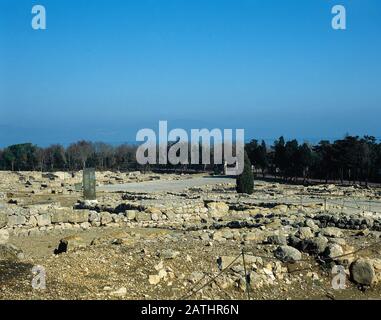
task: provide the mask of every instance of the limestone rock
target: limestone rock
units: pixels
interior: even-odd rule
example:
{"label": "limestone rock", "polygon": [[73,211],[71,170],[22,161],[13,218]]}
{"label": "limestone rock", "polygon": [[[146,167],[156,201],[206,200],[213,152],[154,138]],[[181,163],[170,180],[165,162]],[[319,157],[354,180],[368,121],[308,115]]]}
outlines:
{"label": "limestone rock", "polygon": [[284,262],[295,262],[301,260],[301,255],[300,251],[292,247],[288,246],[281,246],[277,248],[274,253],[275,257]]}
{"label": "limestone rock", "polygon": [[344,254],[344,250],[343,249],[339,244],[331,243],[330,245],[329,243],[324,252],[324,256],[330,259],[335,260]]}
{"label": "limestone rock", "polygon": [[271,244],[278,245],[287,245],[287,238],[285,236],[281,235],[272,235],[267,238],[267,242]]}
{"label": "limestone rock", "polygon": [[351,264],[350,269],[351,277],[356,284],[371,286],[375,280],[375,272],[374,268],[372,264],[369,260],[360,258]]}
{"label": "limestone rock", "polygon": [[233,232],[229,229],[221,229],[223,230],[219,230],[213,233],[213,239],[218,241],[219,240],[222,238],[223,239],[232,239],[234,236]]}
{"label": "limestone rock", "polygon": [[265,238],[265,234],[260,230],[254,230],[249,232],[245,234],[244,233],[244,237],[245,241],[263,241]]}
{"label": "limestone rock", "polygon": [[158,216],[161,216],[162,213],[160,209],[153,207],[151,207],[149,208],[145,211],[151,214],[151,215],[154,214]]}
{"label": "limestone rock", "polygon": [[112,222],[112,217],[110,213],[108,212],[101,212],[100,217],[100,222],[102,226],[104,226]]}
{"label": "limestone rock", "polygon": [[306,227],[309,227],[312,231],[316,231],[320,229],[319,228],[316,224],[312,219],[306,219],[305,223]]}
{"label": "limestone rock", "polygon": [[165,249],[160,252],[160,258],[167,259],[173,259],[180,255],[180,252],[172,250],[173,249]]}
{"label": "limestone rock", "polygon": [[72,223],[79,223],[88,222],[89,218],[89,210],[74,210],[70,213],[69,218],[69,222]]}
{"label": "limestone rock", "polygon": [[95,224],[95,223],[100,222],[100,214],[98,212],[94,211],[90,211],[89,214],[89,221],[90,223]]}
{"label": "limestone rock", "polygon": [[326,248],[328,243],[328,239],[324,237],[319,236],[314,238],[305,240],[301,243],[301,247],[302,251],[312,254],[320,254],[324,252]]}
{"label": "limestone rock", "polygon": [[160,281],[161,279],[159,275],[149,275],[149,283],[152,285],[157,285]]}
{"label": "limestone rock", "polygon": [[136,220],[139,221],[150,221],[151,219],[151,214],[147,212],[138,212],[136,216]]}
{"label": "limestone rock", "polygon": [[209,241],[210,239],[210,235],[207,233],[203,233],[199,236],[201,240],[205,241]]}
{"label": "limestone rock", "polygon": [[114,296],[121,297],[125,296],[127,293],[127,289],[126,287],[122,287],[117,290],[110,293],[110,294]]}
{"label": "limestone rock", "polygon": [[222,202],[211,202],[206,205],[208,209],[209,214],[214,218],[219,218],[224,216],[228,214],[229,208],[229,207],[226,203]]}
{"label": "limestone rock", "polygon": [[0,244],[4,244],[8,242],[9,237],[9,233],[8,230],[4,229],[0,229]]}
{"label": "limestone rock", "polygon": [[13,226],[24,225],[26,223],[26,219],[25,216],[21,215],[12,215],[8,217],[8,226],[12,227]]}
{"label": "limestone rock", "polygon": [[88,222],[84,222],[80,224],[80,227],[84,230],[86,230],[90,228],[91,226],[92,225]]}
{"label": "limestone rock", "polygon": [[286,205],[280,204],[282,205],[278,205],[273,208],[273,210],[280,211],[278,212],[286,213],[288,209],[288,206]]}
{"label": "limestone rock", "polygon": [[52,223],[55,224],[61,223],[65,223],[69,222],[69,215],[68,208],[55,208],[52,213],[51,220]]}
{"label": "limestone rock", "polygon": [[372,259],[370,260],[372,264],[375,271],[376,278],[376,282],[378,283],[381,282],[381,259]]}
{"label": "limestone rock", "polygon": [[334,238],[339,238],[343,237],[343,232],[339,229],[335,227],[327,227],[320,230],[320,234],[322,234],[324,236]]}
{"label": "limestone rock", "polygon": [[125,214],[128,220],[134,220],[136,219],[137,211],[135,210],[126,210]]}
{"label": "limestone rock", "polygon": [[50,214],[45,213],[47,214],[42,214],[37,216],[37,224],[39,227],[46,226],[50,225],[51,223],[51,218]]}
{"label": "limestone rock", "polygon": [[22,250],[11,244],[0,244],[0,260],[15,261],[20,260],[24,258],[24,254]]}
{"label": "limestone rock", "polygon": [[309,239],[314,237],[314,235],[310,227],[300,227],[297,232],[296,235],[296,236],[302,240]]}
{"label": "limestone rock", "polygon": [[0,228],[2,228],[6,226],[8,222],[8,216],[7,212],[4,211],[0,209]]}

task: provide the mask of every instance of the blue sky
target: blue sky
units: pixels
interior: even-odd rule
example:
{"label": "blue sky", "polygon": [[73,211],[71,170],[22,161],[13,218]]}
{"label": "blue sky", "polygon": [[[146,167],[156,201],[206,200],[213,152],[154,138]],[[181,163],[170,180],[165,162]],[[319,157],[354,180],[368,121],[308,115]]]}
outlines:
{"label": "blue sky", "polygon": [[[0,0],[0,146],[27,141],[42,145],[59,142],[65,144],[81,139],[117,143],[134,140],[137,131],[142,128],[157,128],[159,120],[168,120],[170,128],[244,128],[246,138],[256,137],[270,140],[282,135],[315,141],[321,138],[340,138],[346,133],[362,135],[368,134],[380,137],[381,101],[381,2],[377,0],[128,0],[61,0]],[[31,7],[36,4],[45,5],[47,13],[47,30],[37,32],[31,28]],[[331,8],[336,4],[345,5],[347,10],[347,31],[336,31],[331,28]]]}

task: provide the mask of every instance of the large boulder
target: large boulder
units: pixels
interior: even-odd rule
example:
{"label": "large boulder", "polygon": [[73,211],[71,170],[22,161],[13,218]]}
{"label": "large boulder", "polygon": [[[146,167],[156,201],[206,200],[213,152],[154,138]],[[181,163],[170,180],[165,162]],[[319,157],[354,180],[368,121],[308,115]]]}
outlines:
{"label": "large boulder", "polygon": [[151,214],[147,212],[143,212],[144,211],[140,212],[137,212],[135,219],[138,221],[151,221]]}
{"label": "large boulder", "polygon": [[68,208],[55,208],[52,213],[51,220],[51,221],[53,224],[64,223],[68,223],[69,221],[70,214],[72,213],[72,210]]}
{"label": "large boulder", "polygon": [[25,216],[21,215],[12,215],[8,217],[8,226],[12,227],[15,226],[22,225],[26,224],[26,220]]}
{"label": "large boulder", "polygon": [[51,215],[47,213],[45,214],[41,214],[37,216],[37,224],[39,227],[46,226],[50,225],[51,223]]}
{"label": "large boulder", "polygon": [[302,240],[309,239],[314,237],[314,233],[312,231],[310,227],[300,227],[296,233],[295,235]]}
{"label": "large boulder", "polygon": [[344,253],[344,251],[342,247],[338,244],[334,243],[329,243],[324,252],[324,256],[330,260],[336,260],[340,258]]}
{"label": "large boulder", "polygon": [[268,236],[267,241],[267,243],[277,245],[287,245],[287,240],[286,236],[282,235],[279,235],[276,234]]}
{"label": "large boulder", "polygon": [[0,260],[15,261],[20,260],[24,258],[24,254],[22,250],[11,244],[0,244]]}
{"label": "large boulder", "polygon": [[229,207],[226,203],[222,202],[211,202],[206,205],[209,213],[211,217],[215,218],[219,218],[224,216],[228,214],[229,208]]}
{"label": "large boulder", "polygon": [[69,222],[72,223],[79,223],[88,222],[89,220],[89,210],[85,210],[87,209],[83,210],[74,210],[70,213],[69,218]]}
{"label": "large boulder", "polygon": [[98,227],[99,227],[101,223],[100,224],[101,214],[95,211],[89,211],[89,215],[88,220],[91,225],[91,226]]}
{"label": "large boulder", "polygon": [[129,221],[132,221],[136,219],[136,216],[138,211],[134,210],[126,210],[125,213],[125,215]]}
{"label": "large boulder", "polygon": [[362,285],[370,286],[373,284],[376,279],[375,271],[372,263],[367,259],[360,258],[352,263],[350,267],[350,272],[352,280],[356,283]]}
{"label": "large boulder", "polygon": [[89,222],[89,218],[90,212],[89,210],[79,210],[75,211],[74,209],[74,212],[73,212],[76,218],[76,221],[74,222],[78,223]]}
{"label": "large boulder", "polygon": [[322,254],[325,250],[328,244],[328,239],[324,237],[319,236],[311,239],[307,239],[303,241],[300,245],[301,246],[301,250],[310,254],[316,254],[314,255]]}
{"label": "large boulder", "polygon": [[265,238],[265,233],[261,230],[257,229],[253,229],[245,234],[244,235],[243,237],[245,241],[255,241],[259,242],[264,240]]}
{"label": "large boulder", "polygon": [[101,212],[100,215],[100,222],[102,226],[105,226],[111,223],[112,221],[112,217],[110,213],[108,212]]}
{"label": "large boulder", "polygon": [[282,261],[283,262],[293,262],[300,261],[302,257],[300,251],[292,247],[288,246],[281,246],[277,248],[274,253],[275,257]]}
{"label": "large boulder", "polygon": [[313,232],[314,230],[314,232],[319,230],[319,228],[314,221],[315,220],[310,219],[306,219],[305,222],[305,226],[310,228]]}

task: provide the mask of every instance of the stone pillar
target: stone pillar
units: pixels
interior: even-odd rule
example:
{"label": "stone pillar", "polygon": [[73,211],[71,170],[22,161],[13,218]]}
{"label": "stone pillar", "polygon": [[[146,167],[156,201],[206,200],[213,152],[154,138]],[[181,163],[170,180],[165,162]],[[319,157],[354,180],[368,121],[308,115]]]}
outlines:
{"label": "stone pillar", "polygon": [[83,195],[85,200],[96,200],[96,185],[95,168],[85,168],[83,171]]}

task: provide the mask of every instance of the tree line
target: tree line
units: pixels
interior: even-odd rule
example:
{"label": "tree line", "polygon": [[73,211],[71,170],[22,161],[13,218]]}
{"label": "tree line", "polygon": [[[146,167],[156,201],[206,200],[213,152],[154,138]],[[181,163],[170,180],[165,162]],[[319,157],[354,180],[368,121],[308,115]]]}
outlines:
{"label": "tree line", "polygon": [[255,166],[263,175],[270,174],[288,181],[292,181],[301,178],[305,181],[311,179],[318,179],[327,182],[331,180],[339,181],[343,182],[348,181],[355,183],[381,182],[381,143],[377,143],[375,137],[369,136],[365,136],[361,138],[357,136],[347,136],[343,139],[337,140],[332,143],[325,140],[321,141],[316,145],[311,145],[307,142],[299,144],[297,140],[293,140],[287,141],[282,137],[275,141],[273,146],[267,148],[265,142],[259,143],[255,139],[246,145],[246,151],[251,161]]}
{"label": "tree line", "polygon": [[128,144],[123,144],[116,147],[102,142],[79,141],[71,144],[66,148],[58,143],[45,148],[39,147],[30,143],[20,144],[10,146],[0,151],[0,166],[1,170],[22,171],[32,170],[51,171],[57,170],[70,171],[80,170],[85,167],[95,167],[100,170],[129,170],[137,168],[135,159],[136,147]]}
{"label": "tree line", "polygon": [[[250,161],[253,165],[256,173],[264,177],[270,175],[289,181],[300,179],[304,181],[311,179],[318,179],[327,182],[331,180],[358,182],[381,182],[381,143],[377,143],[376,138],[371,136],[360,137],[356,136],[346,136],[345,138],[332,142],[323,140],[314,146],[306,142],[300,144],[296,139],[287,141],[282,136],[269,147],[264,141],[252,140],[244,146]],[[101,142],[79,141],[66,147],[56,144],[43,148],[29,143],[13,145],[0,150],[0,170],[24,171],[31,170],[52,171],[56,170],[71,171],[79,170],[85,167],[95,167],[99,170],[117,170],[121,171],[134,170],[169,170],[174,169],[180,171],[192,170],[199,171],[211,171],[220,172],[224,166],[213,164],[213,154],[211,154],[211,165],[184,165],[172,166],[168,165],[140,166],[136,161],[136,145],[126,144],[115,146]]]}

